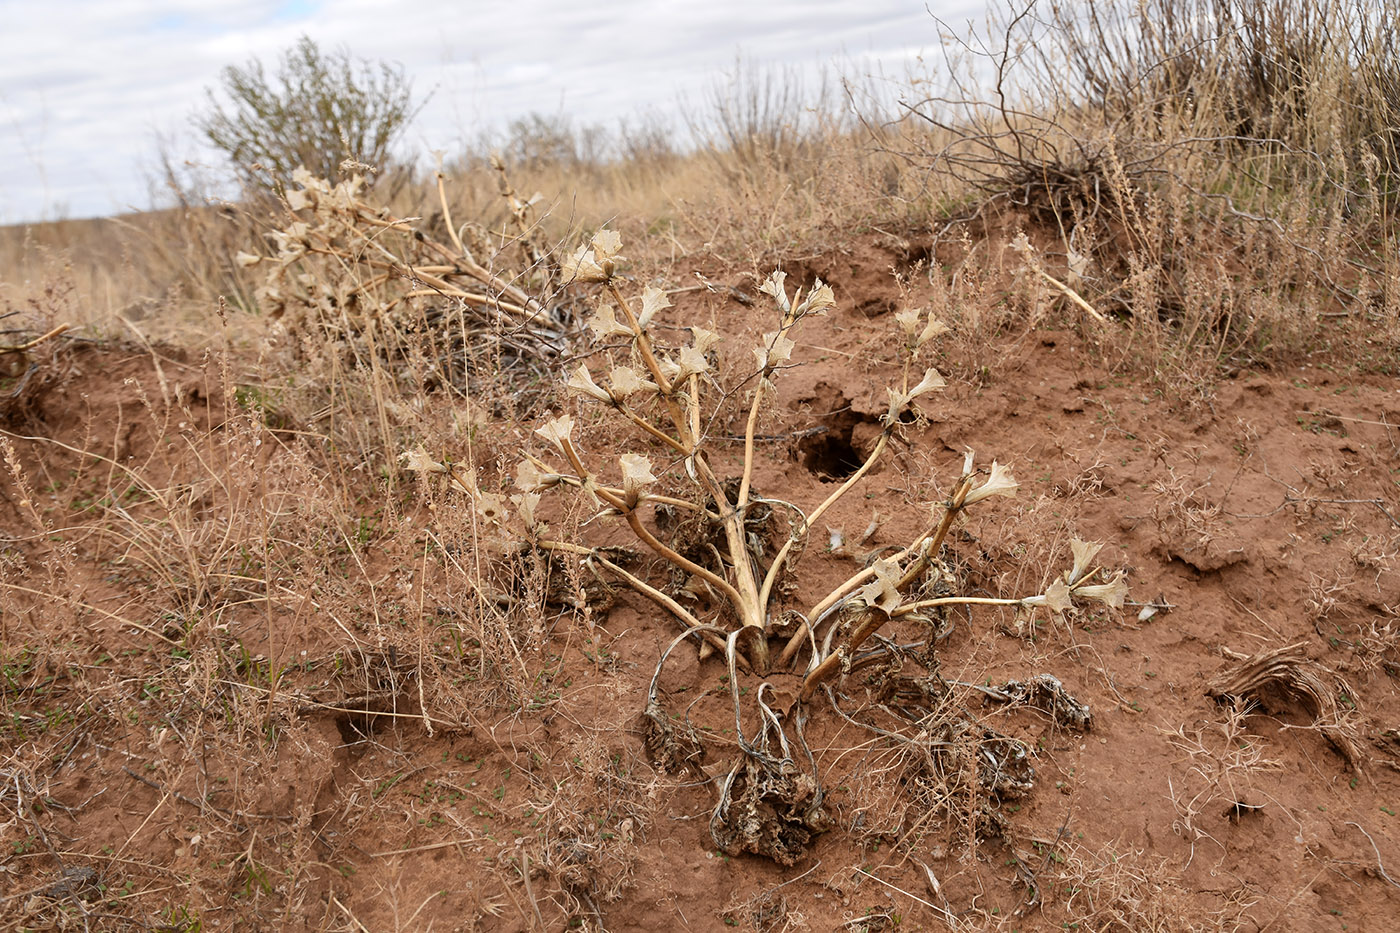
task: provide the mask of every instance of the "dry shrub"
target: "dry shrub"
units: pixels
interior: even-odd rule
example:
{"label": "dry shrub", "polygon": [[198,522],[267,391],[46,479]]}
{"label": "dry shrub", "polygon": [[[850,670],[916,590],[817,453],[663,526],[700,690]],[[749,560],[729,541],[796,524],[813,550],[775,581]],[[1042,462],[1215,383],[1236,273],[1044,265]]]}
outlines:
{"label": "dry shrub", "polygon": [[1023,223],[1044,262],[1026,261],[1069,314],[1118,317],[1131,321],[1131,340],[1119,351],[1195,397],[1216,370],[1298,351],[1317,333],[1320,317],[1336,308],[1379,325],[1385,341],[1400,337],[1394,292],[1395,131],[1400,70],[1380,4],[1345,6],[1306,0],[1258,0],[1240,5],[1208,0],[1164,0],[1084,6],[1032,3],[1009,3],[960,51],[972,75],[995,75],[995,92],[979,95],[960,82],[908,104],[903,124],[884,127],[876,143],[949,180],[947,231],[971,223],[980,235],[1006,238]]}
{"label": "dry shrub", "polygon": [[639,781],[629,764],[628,752],[621,747],[609,747],[599,736],[588,736],[563,749],[564,755],[542,773],[531,773],[535,787],[525,811],[541,828],[533,859],[555,884],[565,917],[582,919],[588,929],[602,930],[604,907],[619,900],[632,885],[637,861],[651,824],[655,783]]}
{"label": "dry shrub", "polygon": [[1282,770],[1281,761],[1266,756],[1266,748],[1262,740],[1246,731],[1246,721],[1250,711],[1249,701],[1241,700],[1226,706],[1224,720],[1212,729],[1197,728],[1189,733],[1184,727],[1167,733],[1167,739],[1184,757],[1179,761],[1185,772],[1177,777],[1180,787],[1169,777],[1170,798],[1178,817],[1172,822],[1174,831],[1191,843],[1210,835],[1206,828],[1224,819],[1238,819],[1252,813],[1261,806],[1253,788],[1258,775]]}

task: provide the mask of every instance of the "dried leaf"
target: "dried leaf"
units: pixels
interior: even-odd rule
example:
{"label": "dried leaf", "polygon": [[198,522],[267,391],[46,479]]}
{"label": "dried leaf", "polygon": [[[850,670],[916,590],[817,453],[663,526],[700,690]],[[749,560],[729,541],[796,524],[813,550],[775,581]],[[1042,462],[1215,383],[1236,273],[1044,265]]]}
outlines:
{"label": "dried leaf", "polygon": [[448,471],[443,464],[433,460],[421,442],[417,447],[401,454],[399,459],[403,461],[405,469],[414,472],[421,472],[444,473]]}
{"label": "dried leaf", "polygon": [[723,339],[718,333],[694,325],[691,329],[693,337],[693,345],[700,353],[706,353]]}
{"label": "dried leaf", "polygon": [[908,398],[911,401],[921,396],[946,386],[946,382],[936,369],[929,367],[920,382],[909,391]]}
{"label": "dried leaf", "polygon": [[650,460],[646,456],[628,453],[620,457],[623,474],[624,499],[629,507],[635,507],[643,489],[658,479],[652,474]]}
{"label": "dried leaf", "polygon": [[634,336],[630,326],[617,320],[614,308],[610,305],[600,304],[596,311],[589,319],[587,324],[601,340],[614,336],[621,336],[630,337]]}
{"label": "dried leaf", "polygon": [[1082,586],[1075,589],[1075,595],[1088,599],[1100,601],[1111,608],[1120,609],[1124,606],[1129,590],[1123,570],[1118,570],[1108,583],[1091,586]]}
{"label": "dried leaf", "polygon": [[598,386],[593,380],[586,364],[581,363],[567,382],[567,388],[576,393],[588,396],[603,402],[612,402],[612,398],[607,391]]}
{"label": "dried leaf", "polygon": [[903,598],[896,587],[901,575],[899,565],[893,560],[882,558],[873,565],[875,579],[857,591],[860,597],[867,605],[877,607],[888,613],[893,612],[899,605]]}
{"label": "dried leaf", "polygon": [[795,347],[795,342],[784,336],[782,330],[763,334],[763,345],[754,351],[760,367],[765,369],[779,365],[790,360],[792,351]]}
{"label": "dried leaf", "polygon": [[685,347],[680,350],[678,354],[679,375],[683,377],[687,375],[706,372],[709,367],[708,361],[704,353],[693,347]]}
{"label": "dried leaf", "polygon": [[518,513],[521,517],[527,529],[538,534],[545,528],[544,524],[536,519],[536,510],[541,500],[540,494],[530,492],[511,496],[511,501],[516,505]]}
{"label": "dried leaf", "polygon": [[529,460],[522,460],[517,464],[515,484],[517,488],[527,492],[539,492],[557,485],[564,479],[562,474],[541,471],[536,464]]}
{"label": "dried leaf", "polygon": [[649,287],[644,290],[642,297],[642,310],[638,317],[638,322],[642,329],[646,327],[657,312],[673,306],[662,290],[653,287]]}
{"label": "dried leaf", "polygon": [[994,460],[991,468],[990,475],[986,483],[970,492],[965,500],[965,504],[969,505],[992,496],[1014,497],[1019,485],[1007,468]]}
{"label": "dried leaf", "polygon": [[592,238],[591,244],[599,261],[619,258],[619,254],[622,244],[620,234],[613,230],[604,228],[597,231]]}
{"label": "dried leaf", "polygon": [[906,340],[912,340],[918,329],[919,320],[921,315],[919,310],[907,308],[895,313],[895,318],[901,329]]}
{"label": "dried leaf", "polygon": [[621,400],[643,391],[657,391],[658,387],[652,382],[644,378],[634,369],[630,367],[615,367],[609,375],[609,381],[613,394]]}
{"label": "dried leaf", "polygon": [[802,302],[799,310],[804,313],[816,315],[822,314],[830,308],[834,307],[836,303],[832,289],[818,278],[806,299]]}
{"label": "dried leaf", "polygon": [[780,270],[775,270],[759,288],[759,292],[772,296],[780,310],[786,314],[791,311],[791,303],[785,292],[785,285],[786,273]]}
{"label": "dried leaf", "polygon": [[933,316],[931,311],[929,318],[925,327],[918,337],[916,343],[918,346],[922,346],[930,340],[947,333],[951,330],[947,325]]}
{"label": "dried leaf", "polygon": [[569,441],[573,425],[572,418],[568,415],[561,415],[546,422],[544,426],[536,429],[535,433],[562,450],[564,449],[565,443]]}
{"label": "dried leaf", "polygon": [[1067,582],[1072,584],[1084,578],[1089,569],[1094,558],[1101,549],[1103,544],[1086,542],[1074,537],[1071,541],[1071,548],[1073,555],[1073,566],[1067,578]]}

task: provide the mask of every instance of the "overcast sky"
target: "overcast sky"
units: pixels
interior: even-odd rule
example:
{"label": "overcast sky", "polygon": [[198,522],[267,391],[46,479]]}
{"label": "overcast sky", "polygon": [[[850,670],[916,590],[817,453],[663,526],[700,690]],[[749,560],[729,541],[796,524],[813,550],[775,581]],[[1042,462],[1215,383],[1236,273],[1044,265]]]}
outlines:
{"label": "overcast sky", "polygon": [[374,0],[0,0],[0,223],[100,215],[150,207],[149,182],[161,133],[177,157],[213,162],[215,157],[200,151],[188,124],[223,67],[259,58],[270,65],[304,33],[326,48],[347,47],[355,57],[403,63],[419,94],[434,94],[410,130],[406,146],[410,152],[459,151],[482,132],[533,112],[569,115],[580,123],[611,123],[649,108],[671,111],[682,94],[696,101],[740,59],[762,65],[813,69],[834,63],[847,72],[901,75],[925,52],[935,53],[939,32],[933,14],[960,28],[969,17],[981,17],[986,0],[700,0],[514,0],[421,0],[411,3]]}

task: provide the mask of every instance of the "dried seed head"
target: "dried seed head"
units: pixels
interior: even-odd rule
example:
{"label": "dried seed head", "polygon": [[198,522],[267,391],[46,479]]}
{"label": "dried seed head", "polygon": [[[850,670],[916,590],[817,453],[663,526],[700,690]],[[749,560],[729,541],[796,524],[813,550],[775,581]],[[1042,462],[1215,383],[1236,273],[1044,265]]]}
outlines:
{"label": "dried seed head", "polygon": [[262,261],[262,257],[258,255],[253,254],[243,251],[239,251],[235,257],[236,263],[241,267],[246,267],[254,265]]}
{"label": "dried seed head", "polygon": [[1045,607],[1058,615],[1072,608],[1071,589],[1063,580],[1058,578],[1049,585],[1044,594],[1028,597],[1020,600],[1021,606],[1032,607]]}
{"label": "dried seed head", "polygon": [[674,384],[677,379],[681,377],[681,367],[676,361],[664,356],[657,356],[657,367],[668,383]]}

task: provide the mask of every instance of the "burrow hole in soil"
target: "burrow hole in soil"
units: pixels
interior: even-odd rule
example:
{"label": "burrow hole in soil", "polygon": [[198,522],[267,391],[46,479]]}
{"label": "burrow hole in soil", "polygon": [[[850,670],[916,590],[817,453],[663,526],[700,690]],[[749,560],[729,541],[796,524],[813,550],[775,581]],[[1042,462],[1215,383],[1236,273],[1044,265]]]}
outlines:
{"label": "burrow hole in soil", "polygon": [[853,431],[857,425],[873,419],[852,412],[848,407],[849,403],[843,397],[841,408],[832,412],[822,419],[825,431],[803,438],[798,445],[799,457],[804,467],[822,482],[839,482],[849,477],[859,469],[866,457],[852,442]]}

